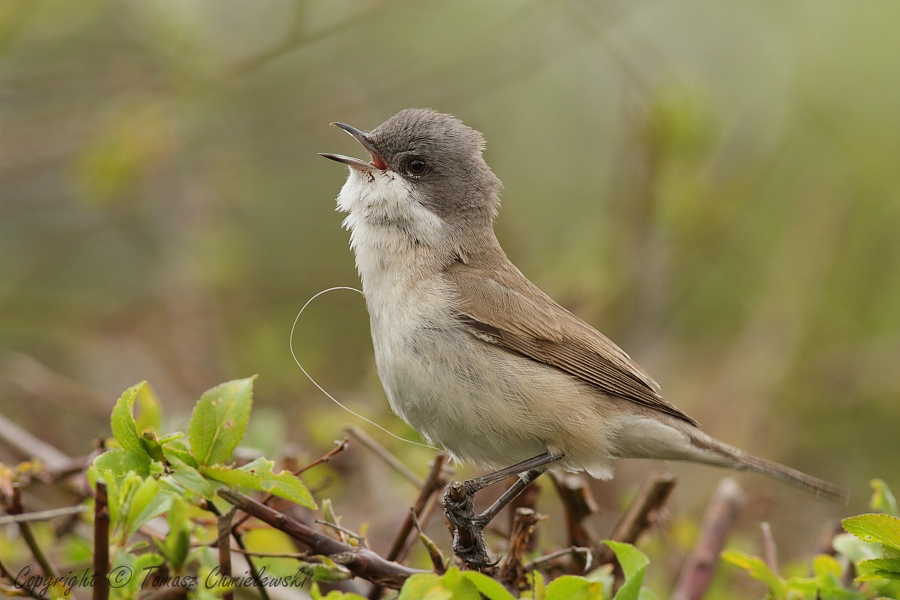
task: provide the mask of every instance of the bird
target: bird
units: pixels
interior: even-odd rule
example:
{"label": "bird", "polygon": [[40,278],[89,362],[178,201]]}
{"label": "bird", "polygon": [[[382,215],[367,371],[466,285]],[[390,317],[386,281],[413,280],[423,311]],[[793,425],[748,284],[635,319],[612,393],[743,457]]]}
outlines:
{"label": "bird", "polygon": [[[484,160],[485,137],[452,115],[425,108],[404,109],[369,132],[339,122],[331,123],[354,137],[369,154],[369,161],[328,152],[320,155],[350,167],[348,177],[337,197],[337,209],[343,213],[368,310],[377,371],[393,411],[427,440],[457,459],[497,471],[463,482],[451,482],[444,493],[444,509],[454,528],[453,552],[476,568],[492,564],[482,533],[485,525],[534,479],[549,469],[583,471],[602,481],[613,477],[613,462],[622,457],[689,461],[768,475],[832,499],[844,500],[848,494],[838,486],[733,447],[704,432],[696,420],[662,397],[660,387],[629,355],[603,334],[552,299],[527,278],[508,258],[493,232],[503,184]],[[474,509],[474,496],[481,488],[512,476],[518,477],[506,493],[479,515]]]}

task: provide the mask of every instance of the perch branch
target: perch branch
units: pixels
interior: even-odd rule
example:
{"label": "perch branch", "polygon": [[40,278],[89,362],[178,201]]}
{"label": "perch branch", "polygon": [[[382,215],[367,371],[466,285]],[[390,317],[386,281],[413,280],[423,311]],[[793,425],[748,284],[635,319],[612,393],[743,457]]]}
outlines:
{"label": "perch branch", "polygon": [[336,540],[318,532],[298,521],[242,494],[222,488],[218,493],[222,498],[246,512],[297,540],[316,554],[327,556],[335,562],[344,566],[355,575],[386,587],[398,589],[409,576],[424,572],[388,561],[366,548],[354,547]]}

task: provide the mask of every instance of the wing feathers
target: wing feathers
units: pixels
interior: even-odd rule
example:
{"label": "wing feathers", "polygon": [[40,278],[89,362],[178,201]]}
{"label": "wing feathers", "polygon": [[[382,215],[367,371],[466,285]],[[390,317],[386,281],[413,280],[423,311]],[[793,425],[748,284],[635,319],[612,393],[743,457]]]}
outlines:
{"label": "wing feathers", "polygon": [[449,281],[458,293],[458,318],[474,336],[533,360],[553,366],[594,386],[605,394],[625,399],[696,425],[696,421],[660,396],[658,385],[613,342],[556,303],[530,282],[509,261],[504,261],[504,268],[487,273],[479,269],[450,269],[447,273]]}

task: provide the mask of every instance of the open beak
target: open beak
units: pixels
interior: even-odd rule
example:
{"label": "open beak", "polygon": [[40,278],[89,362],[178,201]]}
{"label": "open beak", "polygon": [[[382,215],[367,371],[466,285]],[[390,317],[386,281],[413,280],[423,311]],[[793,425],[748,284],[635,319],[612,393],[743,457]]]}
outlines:
{"label": "open beak", "polygon": [[385,170],[389,168],[380,156],[366,133],[349,125],[337,122],[331,123],[331,125],[341,128],[356,139],[371,155],[371,162],[366,162],[360,159],[331,153],[320,153],[321,156],[346,164],[351,167],[358,170],[363,171]]}

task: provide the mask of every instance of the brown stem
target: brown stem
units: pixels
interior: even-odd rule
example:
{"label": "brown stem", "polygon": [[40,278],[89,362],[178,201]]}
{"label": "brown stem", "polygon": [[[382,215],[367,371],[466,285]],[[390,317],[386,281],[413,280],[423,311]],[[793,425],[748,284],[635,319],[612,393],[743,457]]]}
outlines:
{"label": "brown stem", "polygon": [[761,522],[760,526],[763,539],[763,553],[766,564],[773,572],[777,572],[778,568],[777,555],[777,547],[772,532],[771,527],[768,522]]}
{"label": "brown stem", "polygon": [[[630,505],[610,534],[609,539],[620,542],[635,543],[642,532],[652,526],[657,520],[661,509],[676,485],[676,479],[673,474],[661,472],[653,472],[645,479]],[[614,554],[608,546],[603,546],[599,554],[599,565],[614,561]]]}
{"label": "brown stem", "polygon": [[[46,577],[57,577],[56,570],[43,550],[34,535],[30,522],[20,519],[17,523],[21,536],[31,551],[32,554],[41,567]],[[21,501],[21,489],[16,483],[12,488],[12,495],[6,508],[7,512],[12,516],[23,515],[25,511]]]}
{"label": "brown stem", "polygon": [[345,437],[342,441],[338,442],[336,446],[320,457],[303,467],[295,471],[294,474],[298,476],[307,470],[315,466],[329,462],[334,456],[343,451],[346,450],[349,445],[349,440]]}
{"label": "brown stem", "polygon": [[[236,509],[233,507],[224,514],[218,517],[217,522],[217,528],[218,536],[217,541],[220,576],[224,579],[230,577],[232,573],[230,539],[231,539],[232,520]],[[222,594],[223,600],[234,600],[234,592],[230,589]]]}
{"label": "brown stem", "polygon": [[107,501],[107,491],[105,483],[97,480],[96,487],[94,509],[94,550],[93,567],[94,575],[93,600],[107,600],[109,596],[109,582],[108,577],[110,565],[109,560],[109,533],[110,519]]}
{"label": "brown stem", "polygon": [[547,518],[530,508],[520,507],[515,512],[506,554],[499,568],[499,580],[509,589],[519,589],[525,580],[524,557],[528,548],[529,542],[533,535],[536,524]]}
{"label": "brown stem", "polygon": [[[248,565],[251,577],[260,595],[263,600],[270,600],[268,592],[264,585],[259,572],[251,556],[244,555]],[[231,530],[231,534],[236,544],[241,550],[246,551],[247,549],[237,525],[232,525]],[[215,515],[218,519],[222,514],[215,505],[210,501],[206,501],[204,508]]]}
{"label": "brown stem", "polygon": [[[557,492],[560,497],[565,513],[568,542],[571,547],[592,548],[594,558],[599,555],[605,547],[600,544],[600,537],[587,519],[597,511],[597,505],[589,487],[583,476],[551,472],[550,475]],[[584,572],[592,561],[592,557],[588,554],[580,553],[571,553],[572,562],[570,572],[579,574]]]}
{"label": "brown stem", "polygon": [[[447,453],[439,452],[435,456],[428,475],[423,483],[418,496],[395,536],[391,547],[386,556],[386,560],[393,561],[403,560],[407,550],[407,540],[414,525],[414,519],[421,515],[429,501],[446,483],[442,475],[443,469],[448,457]],[[382,586],[375,586],[367,597],[371,600],[377,600],[382,595]]]}
{"label": "brown stem", "polygon": [[733,527],[744,504],[744,493],[733,478],[725,478],[720,483],[705,513],[697,541],[681,572],[671,600],[698,600],[702,598],[710,583],[721,552],[728,535]]}
{"label": "brown stem", "polygon": [[355,575],[372,582],[397,590],[407,578],[422,571],[388,561],[367,548],[354,547],[336,540],[318,532],[298,521],[242,494],[226,489],[220,489],[218,495],[237,507],[297,540],[316,554],[327,556],[335,562],[344,566]]}

